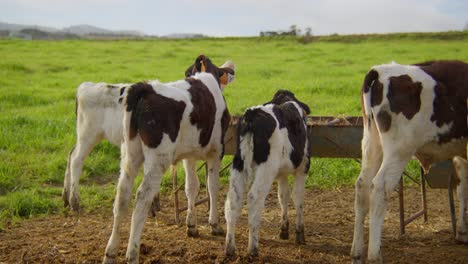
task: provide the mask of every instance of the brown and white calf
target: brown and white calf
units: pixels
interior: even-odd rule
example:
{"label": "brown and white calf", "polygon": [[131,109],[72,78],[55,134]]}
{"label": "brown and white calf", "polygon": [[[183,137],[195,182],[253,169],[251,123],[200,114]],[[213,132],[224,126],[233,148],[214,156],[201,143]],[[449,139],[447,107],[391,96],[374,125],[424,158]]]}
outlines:
{"label": "brown and white calf", "polygon": [[[364,238],[363,227],[365,217],[369,210],[369,242],[367,258],[369,262],[382,262],[381,252],[381,235],[387,201],[391,193],[397,186],[405,166],[412,157],[416,157],[426,172],[434,162],[453,158],[455,155],[466,156],[466,138],[468,134],[466,100],[468,92],[468,64],[458,61],[434,61],[413,65],[387,64],[373,67],[365,76],[361,96],[364,119],[365,118],[362,145],[362,168],[355,187],[355,221],[354,236],[351,254],[355,263],[362,263],[364,259]],[[458,192],[462,209],[466,200],[466,192]],[[466,219],[459,220],[458,231],[466,230]],[[466,189],[466,179],[461,179],[465,186],[459,185],[457,190]],[[459,233],[457,239],[466,240],[466,235]]]}
{"label": "brown and white calf", "polygon": [[103,263],[113,263],[118,255],[120,225],[128,207],[132,188],[136,174],[140,166],[144,164],[144,176],[141,184],[137,190],[126,257],[129,263],[138,263],[140,240],[144,223],[153,197],[158,193],[163,175],[169,166],[183,160],[186,176],[185,189],[188,201],[188,210],[186,219],[188,236],[198,236],[198,231],[196,226],[195,201],[199,188],[198,178],[196,174],[196,161],[201,159],[206,160],[208,168],[208,188],[210,195],[210,209],[209,220],[212,235],[221,235],[225,232],[218,224],[217,197],[219,186],[219,171],[224,145],[224,135],[229,125],[230,117],[222,92],[222,87],[234,79],[234,65],[226,62],[227,68],[216,68],[206,56],[199,56],[192,67],[186,72],[201,72],[182,80],[170,83],[160,83],[159,81],[143,82],[132,85],[124,99],[125,110],[123,120],[124,143],[122,149],[125,153],[121,160],[121,170],[114,207],[114,222],[111,236],[108,243]]}
{"label": "brown and white calf", "polygon": [[235,225],[239,217],[243,202],[244,191],[247,186],[251,186],[247,196],[248,206],[248,220],[249,232],[248,253],[252,256],[258,255],[258,248],[259,240],[258,236],[261,216],[265,200],[275,179],[278,181],[278,197],[281,208],[282,217],[280,238],[285,240],[289,238],[288,205],[289,194],[288,175],[295,175],[293,194],[293,199],[296,210],[296,244],[305,244],[303,217],[305,178],[309,169],[309,145],[306,120],[306,115],[310,113],[309,107],[295,98],[294,94],[285,90],[280,90],[275,95],[273,100],[263,105],[248,108],[239,122],[237,132],[237,149],[231,169],[230,185],[225,206],[225,215],[227,224],[226,245],[225,253],[229,256],[235,255]]}
{"label": "brown and white calf", "polygon": [[[123,141],[123,119],[124,107],[120,100],[126,95],[128,87],[133,84],[115,84],[84,82],[77,87],[76,102],[76,144],[69,153],[66,170],[64,178],[64,187],[62,195],[65,207],[69,206],[73,211],[79,211],[79,178],[82,173],[84,162],[94,147],[101,141],[106,140],[116,146],[120,146]],[[185,72],[185,76],[189,77],[197,72],[197,68],[191,65]],[[200,70],[211,72],[219,71],[215,65],[208,65],[209,69],[198,68]],[[151,210],[151,214],[155,215],[158,202],[156,197]],[[221,80],[220,84],[223,88],[229,80]],[[233,75],[221,75],[222,78],[232,78]],[[228,67],[224,65],[221,67]]]}

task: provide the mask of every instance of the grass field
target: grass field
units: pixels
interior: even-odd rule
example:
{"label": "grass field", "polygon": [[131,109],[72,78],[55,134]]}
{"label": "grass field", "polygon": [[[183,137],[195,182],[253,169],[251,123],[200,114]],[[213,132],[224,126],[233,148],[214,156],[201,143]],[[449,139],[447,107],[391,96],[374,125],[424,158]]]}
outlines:
{"label": "grass field", "polygon": [[[0,228],[21,219],[38,215],[62,212],[61,190],[68,152],[75,143],[75,88],[83,81],[118,83],[154,79],[170,81],[182,78],[185,70],[199,53],[207,54],[216,64],[221,64],[227,59],[231,59],[237,66],[236,81],[225,89],[225,98],[232,114],[241,114],[245,108],[268,101],[277,89],[284,88],[290,89],[303,101],[311,105],[312,115],[360,115],[360,86],[365,73],[373,65],[391,62],[410,63],[438,59],[456,59],[468,61],[468,31],[434,34],[400,34],[376,36],[334,36],[314,40],[304,45],[294,38],[274,39],[269,38],[209,39],[189,40],[47,41],[0,40]],[[84,210],[98,210],[102,207],[111,207],[118,173],[119,150],[105,141],[97,146],[85,164],[80,191]],[[329,188],[345,185],[352,185],[359,171],[359,165],[352,160],[313,159],[307,183],[308,187]],[[166,178],[162,185],[167,190],[170,181]],[[229,175],[225,173],[222,180],[225,184]]]}

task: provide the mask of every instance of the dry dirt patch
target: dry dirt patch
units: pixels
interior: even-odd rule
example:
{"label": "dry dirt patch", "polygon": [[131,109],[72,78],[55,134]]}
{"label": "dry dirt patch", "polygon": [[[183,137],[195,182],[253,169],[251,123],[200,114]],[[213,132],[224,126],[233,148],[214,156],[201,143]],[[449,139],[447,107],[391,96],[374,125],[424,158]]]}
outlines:
{"label": "dry dirt patch", "polygon": [[[244,210],[237,228],[236,237],[238,250],[237,258],[227,260],[223,257],[224,237],[212,237],[207,223],[207,208],[205,204],[198,207],[200,238],[186,238],[185,227],[175,225],[172,212],[172,202],[166,194],[162,198],[162,211],[156,219],[148,219],[145,226],[142,242],[140,259],[141,263],[297,263],[350,263],[349,253],[353,234],[353,208],[354,190],[350,188],[323,191],[319,190],[310,190],[306,192],[305,230],[306,234],[306,245],[297,247],[294,243],[294,210],[290,209],[290,240],[278,240],[280,218],[275,189],[268,197],[262,220],[260,238],[260,257],[252,260],[245,257],[248,237],[246,214]],[[33,219],[25,221],[0,233],[0,262],[11,263],[99,263],[102,259],[105,246],[110,235],[112,224],[112,212],[107,212],[66,216],[59,215]],[[447,191],[428,189],[429,221],[424,224],[421,218],[408,226],[406,235],[399,239],[398,205],[396,193],[391,200],[383,231],[383,258],[388,263],[468,263],[468,246],[457,244],[451,236]],[[414,187],[405,189],[405,198],[407,213],[418,211],[420,198],[418,189]],[[123,263],[129,228],[128,218],[123,227],[119,262]],[[220,204],[220,213],[225,197],[225,191],[223,189]]]}

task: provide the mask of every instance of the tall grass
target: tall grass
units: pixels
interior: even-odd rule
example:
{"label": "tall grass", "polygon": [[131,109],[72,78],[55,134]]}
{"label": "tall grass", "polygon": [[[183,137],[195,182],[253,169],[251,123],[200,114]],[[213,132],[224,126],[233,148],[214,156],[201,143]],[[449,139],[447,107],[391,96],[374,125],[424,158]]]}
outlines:
{"label": "tall grass", "polygon": [[[304,45],[294,38],[275,39],[267,38],[241,38],[186,40],[141,40],[93,41],[89,40],[47,41],[0,40],[0,228],[11,220],[45,214],[61,212],[62,204],[60,194],[68,153],[75,142],[75,88],[84,81],[119,83],[153,79],[170,81],[182,78],[185,70],[199,53],[207,54],[218,65],[230,58],[237,65],[235,82],[226,88],[225,97],[231,113],[239,115],[248,107],[268,101],[276,89],[285,88],[292,90],[303,101],[311,105],[312,115],[360,115],[360,86],[364,75],[372,65],[391,62],[410,63],[438,59],[458,59],[468,61],[468,37],[466,33],[449,33],[436,37],[430,34],[419,34],[343,37],[333,36],[317,39]],[[119,164],[119,149],[107,143],[100,143],[86,161],[81,182],[81,198],[85,210],[97,210],[103,206],[111,208]],[[314,159],[307,182],[308,186],[314,188],[331,188],[335,186],[352,185],[359,171],[359,165],[352,160]],[[167,175],[163,183],[163,191],[171,188],[170,179]],[[228,172],[222,175],[222,180],[226,185]],[[230,162],[228,156],[223,163]]]}

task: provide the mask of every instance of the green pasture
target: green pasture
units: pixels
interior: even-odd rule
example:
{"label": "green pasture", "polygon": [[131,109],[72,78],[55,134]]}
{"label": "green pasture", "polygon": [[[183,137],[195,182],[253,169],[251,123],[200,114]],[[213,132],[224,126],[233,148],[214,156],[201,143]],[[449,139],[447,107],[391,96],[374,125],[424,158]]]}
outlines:
{"label": "green pasture", "polygon": [[[303,101],[309,104],[313,115],[330,115],[337,116],[360,115],[360,88],[364,75],[372,65],[391,62],[410,63],[439,59],[456,59],[468,61],[468,32],[451,32],[445,33],[377,35],[373,36],[333,36],[302,41],[295,38],[220,38],[189,40],[127,40],[105,41],[76,40],[68,41],[42,41],[0,40],[0,229],[21,219],[43,214],[66,213],[62,208],[61,191],[68,152],[75,143],[75,89],[83,81],[123,83],[155,79],[171,81],[183,78],[185,70],[199,54],[207,54],[218,66],[230,58],[236,65],[236,81],[225,89],[225,98],[232,114],[240,115],[247,107],[268,101],[277,89],[290,89]],[[104,141],[97,146],[85,164],[80,186],[81,204],[88,211],[111,209],[119,167],[119,149]],[[359,165],[353,160],[313,159],[307,183],[308,188],[333,188],[352,185],[359,172]],[[172,188],[170,179],[166,175],[162,190]],[[222,183],[228,184],[228,172],[222,174]],[[417,174],[416,164],[410,170]],[[225,157],[224,164],[228,163],[231,157]]]}

